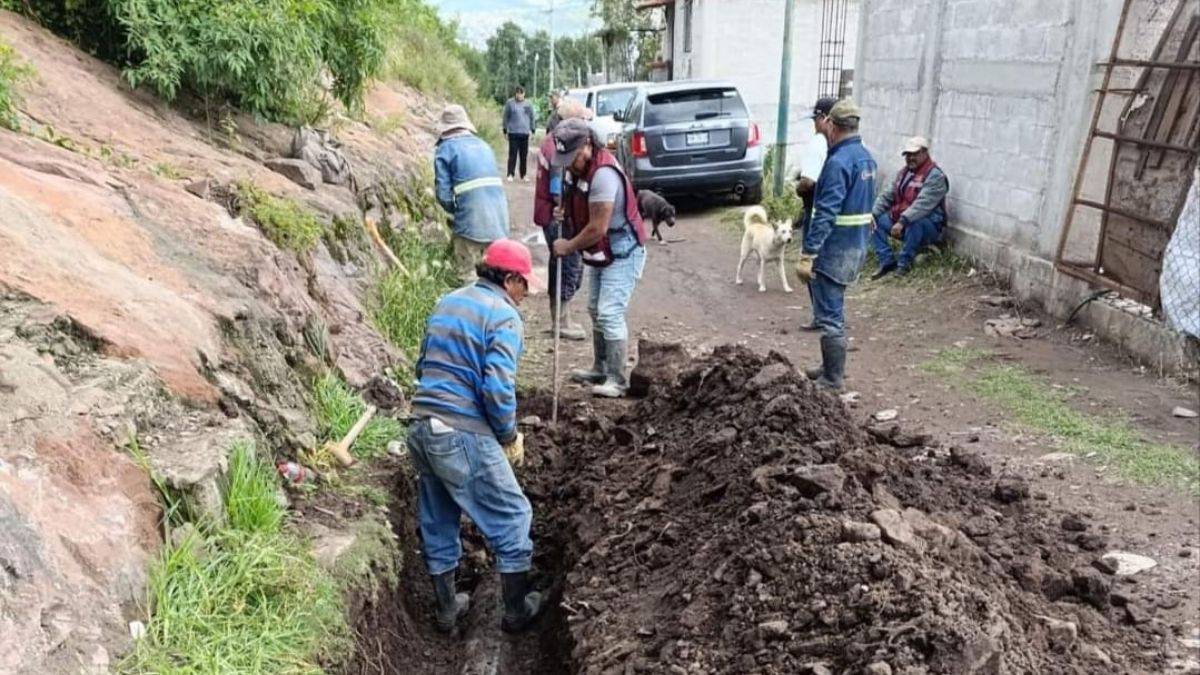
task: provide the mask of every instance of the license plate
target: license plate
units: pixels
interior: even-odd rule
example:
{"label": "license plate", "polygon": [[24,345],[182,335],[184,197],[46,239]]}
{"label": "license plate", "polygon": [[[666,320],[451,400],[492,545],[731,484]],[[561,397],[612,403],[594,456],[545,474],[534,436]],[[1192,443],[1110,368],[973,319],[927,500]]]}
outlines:
{"label": "license plate", "polygon": [[687,146],[704,145],[708,144],[709,138],[708,132],[692,132],[686,134],[686,138],[685,141]]}

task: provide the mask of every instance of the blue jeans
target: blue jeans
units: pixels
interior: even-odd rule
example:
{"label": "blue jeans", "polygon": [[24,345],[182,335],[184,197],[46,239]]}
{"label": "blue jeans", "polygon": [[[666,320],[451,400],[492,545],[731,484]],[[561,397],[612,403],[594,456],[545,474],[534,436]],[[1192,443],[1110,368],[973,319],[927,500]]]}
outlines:
{"label": "blue jeans", "polygon": [[[561,293],[562,302],[569,302],[574,296],[581,284],[583,268],[581,253],[574,253],[561,259],[563,275]],[[557,273],[557,259],[553,252],[553,243],[561,237],[559,224],[553,223],[543,229],[544,237],[550,253],[548,265],[548,295],[552,303],[556,287]]]}
{"label": "blue jeans", "polygon": [[418,515],[423,545],[423,554],[430,575],[438,575],[457,568],[462,552],[460,533],[461,514],[465,512],[483,534],[496,558],[498,571],[504,573],[528,571],[531,566],[533,545],[529,535],[532,518],[532,510],[499,443],[494,437],[453,430],[438,434],[433,432],[429,418],[412,423],[406,443],[418,474],[419,496]]}
{"label": "blue jeans", "polygon": [[888,266],[898,262],[898,267],[910,268],[918,252],[923,248],[940,242],[944,217],[937,210],[926,217],[910,223],[904,228],[902,238],[903,243],[898,261],[889,243],[890,231],[894,224],[889,214],[885,212],[876,219],[876,227],[873,234],[874,246],[877,259],[881,267]]}
{"label": "blue jeans", "polygon": [[624,341],[628,339],[628,330],[626,316],[633,293],[644,270],[646,258],[646,250],[644,246],[637,246],[627,257],[615,259],[608,267],[588,267],[589,295],[588,308],[595,330],[602,332],[605,339],[609,341]]}
{"label": "blue jeans", "polygon": [[812,300],[814,323],[821,331],[824,336],[833,337],[843,337],[845,333],[844,300],[846,286],[838,283],[817,272],[808,285]]}

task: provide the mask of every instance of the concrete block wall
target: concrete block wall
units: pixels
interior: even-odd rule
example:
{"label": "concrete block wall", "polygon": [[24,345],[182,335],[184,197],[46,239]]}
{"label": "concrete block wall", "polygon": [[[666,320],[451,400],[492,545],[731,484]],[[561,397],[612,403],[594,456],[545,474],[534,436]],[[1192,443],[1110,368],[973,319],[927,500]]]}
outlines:
{"label": "concrete block wall", "polygon": [[[1124,0],[862,0],[855,90],[863,113],[863,139],[874,152],[887,181],[903,164],[898,152],[904,137],[920,134],[931,138],[933,156],[948,173],[952,186],[948,206],[956,246],[1008,279],[1020,298],[1040,304],[1053,314],[1064,316],[1092,289],[1055,271],[1053,261],[1067,211],[1102,72],[1095,64],[1107,59]],[[1120,327],[1119,318],[1106,318],[1095,327],[1119,340],[1149,328]],[[1183,347],[1186,341],[1165,334],[1161,339],[1138,339],[1142,348]],[[1143,353],[1143,360],[1159,364],[1183,360],[1177,355]],[[1146,40],[1158,39],[1153,30],[1145,30]],[[1090,310],[1083,316],[1099,316],[1098,310]]]}

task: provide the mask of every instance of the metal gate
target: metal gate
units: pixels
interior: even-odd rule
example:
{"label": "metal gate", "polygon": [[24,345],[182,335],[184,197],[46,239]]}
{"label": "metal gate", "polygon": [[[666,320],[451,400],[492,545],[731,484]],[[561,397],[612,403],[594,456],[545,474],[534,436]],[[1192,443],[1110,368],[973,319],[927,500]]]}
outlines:
{"label": "metal gate", "polygon": [[819,97],[841,97],[846,93],[842,91],[843,83],[844,61],[849,0],[822,0],[821,33],[819,61]]}
{"label": "metal gate", "polygon": [[[1090,128],[1075,180],[1073,200],[1066,216],[1056,256],[1056,267],[1063,272],[1157,308],[1163,255],[1184,204],[1200,148],[1200,1],[1175,0],[1174,8],[1160,0],[1125,0],[1108,61],[1099,65],[1105,69]],[[1145,53],[1151,41],[1135,37],[1157,29],[1161,31],[1151,53]],[[1127,31],[1132,22],[1138,30]]]}

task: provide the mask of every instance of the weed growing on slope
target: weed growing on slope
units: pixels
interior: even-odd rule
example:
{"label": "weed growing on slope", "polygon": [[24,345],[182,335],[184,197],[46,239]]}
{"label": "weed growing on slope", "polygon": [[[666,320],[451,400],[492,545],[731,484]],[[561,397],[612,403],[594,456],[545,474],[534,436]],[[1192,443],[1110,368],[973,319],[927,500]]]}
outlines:
{"label": "weed growing on slope", "polygon": [[33,77],[33,69],[19,59],[14,49],[5,42],[0,41],[0,126],[13,130],[18,129],[17,107],[21,101],[18,88]]}
{"label": "weed growing on slope", "polygon": [[408,271],[390,270],[380,275],[367,300],[368,311],[375,327],[412,361],[416,361],[428,318],[440,297],[458,284],[451,262],[448,244],[427,241],[414,231],[407,229],[392,234],[389,244]]}
{"label": "weed growing on slope", "polygon": [[280,248],[299,253],[307,252],[313,249],[323,234],[324,228],[321,223],[309,209],[290,199],[273,196],[252,183],[246,181],[238,184],[238,193],[243,209],[260,227],[266,236]]}
{"label": "weed growing on slope", "polygon": [[166,673],[321,673],[321,665],[343,658],[352,644],[342,609],[339,591],[331,575],[318,566],[306,545],[292,533],[283,530],[283,509],[273,499],[277,479],[270,465],[255,458],[252,445],[247,442],[235,445],[223,497],[229,522],[220,528],[201,521],[178,533],[185,535],[168,543],[150,570],[151,615],[146,632],[116,670],[135,675]]}
{"label": "weed growing on slope", "polygon": [[247,532],[274,532],[279,530],[285,518],[284,508],[276,497],[277,479],[274,469],[256,457],[253,446],[247,442],[239,442],[234,445],[226,478],[225,495],[226,508],[230,526],[235,529]]}
{"label": "weed growing on slope", "polygon": [[[317,379],[313,388],[313,414],[324,440],[339,441],[350,429],[366,409],[366,404],[359,395],[354,392],[336,375],[327,374]],[[389,417],[375,416],[363,430],[350,450],[356,457],[369,459],[385,454],[388,442],[403,437],[404,430],[399,421]]]}

